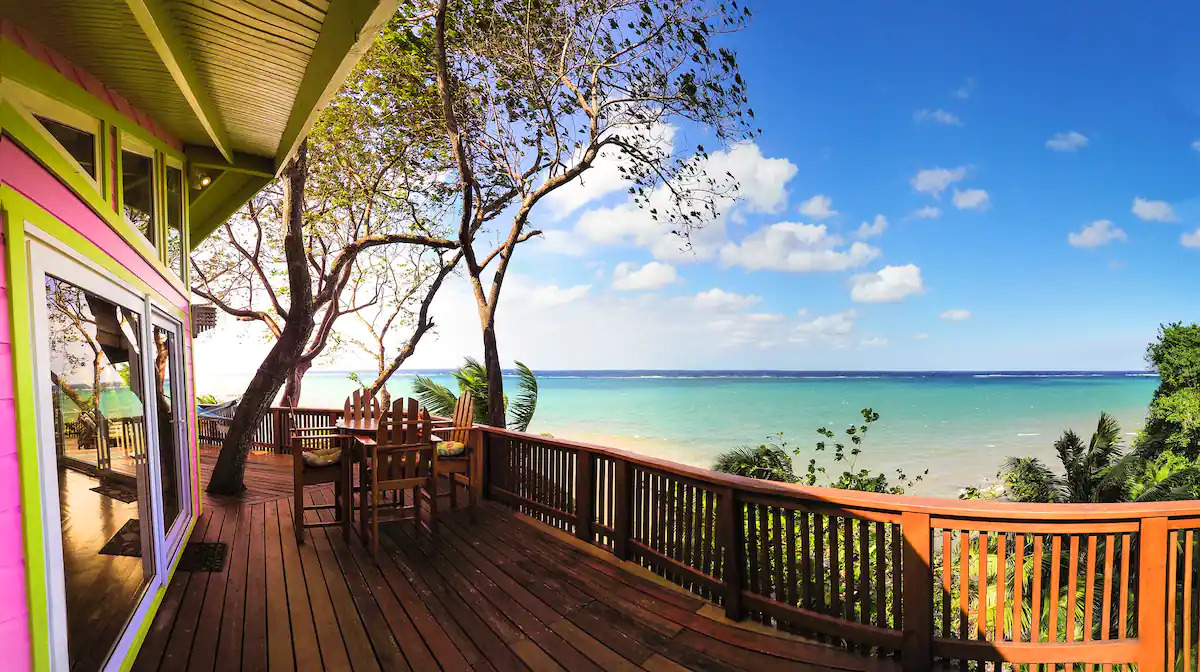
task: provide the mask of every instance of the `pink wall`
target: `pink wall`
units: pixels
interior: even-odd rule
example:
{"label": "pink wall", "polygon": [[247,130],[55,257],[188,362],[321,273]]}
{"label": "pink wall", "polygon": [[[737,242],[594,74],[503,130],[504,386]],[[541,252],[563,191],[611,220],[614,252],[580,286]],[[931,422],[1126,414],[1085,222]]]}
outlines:
{"label": "pink wall", "polygon": [[15,419],[11,353],[10,349],[11,333],[8,313],[7,284],[4,241],[0,238],[0,597],[0,651],[4,651],[6,669],[20,670],[29,668],[30,662],[29,617],[26,599],[26,589]]}

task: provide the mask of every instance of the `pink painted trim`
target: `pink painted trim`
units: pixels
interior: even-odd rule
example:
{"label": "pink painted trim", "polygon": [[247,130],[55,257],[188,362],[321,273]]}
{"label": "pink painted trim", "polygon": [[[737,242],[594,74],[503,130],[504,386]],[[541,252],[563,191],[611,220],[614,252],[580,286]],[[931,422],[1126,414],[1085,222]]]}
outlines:
{"label": "pink painted trim", "polygon": [[18,462],[12,357],[10,347],[11,337],[4,242],[0,239],[0,595],[5,596],[0,602],[0,651],[4,651],[6,669],[29,670],[31,663],[29,617],[23,537],[22,514],[20,504],[20,476]]}
{"label": "pink painted trim", "polygon": [[93,75],[77,66],[60,54],[42,44],[27,31],[11,21],[6,19],[0,21],[0,33],[30,55],[52,68],[96,98],[125,115],[177,151],[183,151],[182,141],[166,130],[149,116],[134,106],[117,92],[107,87]]}
{"label": "pink painted trim", "polygon": [[7,184],[33,201],[56,218],[78,232],[160,294],[179,310],[187,312],[188,300],[148,262],[72,192],[10,139],[3,137],[0,141],[0,184]]}

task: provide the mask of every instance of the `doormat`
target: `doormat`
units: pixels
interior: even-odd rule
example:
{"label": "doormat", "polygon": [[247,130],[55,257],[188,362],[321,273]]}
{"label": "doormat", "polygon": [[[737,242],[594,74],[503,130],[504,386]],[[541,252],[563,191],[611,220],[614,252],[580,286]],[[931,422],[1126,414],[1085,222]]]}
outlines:
{"label": "doormat", "polygon": [[105,482],[91,489],[92,491],[113,499],[126,503],[134,503],[138,501],[138,493],[135,486],[129,486],[122,484]]}
{"label": "doormat", "polygon": [[177,567],[178,571],[193,572],[221,572],[224,568],[227,551],[227,544],[217,542],[193,542],[186,545]]}
{"label": "doormat", "polygon": [[140,529],[140,521],[135,518],[127,521],[109,541],[100,549],[99,554],[134,557],[141,557],[142,553]]}

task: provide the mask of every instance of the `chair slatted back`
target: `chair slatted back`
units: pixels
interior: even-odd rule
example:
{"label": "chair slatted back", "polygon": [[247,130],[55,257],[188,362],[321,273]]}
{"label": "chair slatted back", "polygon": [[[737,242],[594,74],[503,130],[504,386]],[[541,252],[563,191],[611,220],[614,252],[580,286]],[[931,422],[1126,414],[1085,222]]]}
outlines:
{"label": "chair slatted back", "polygon": [[376,439],[377,446],[381,449],[400,446],[429,446],[428,450],[414,451],[393,454],[379,466],[381,480],[390,480],[423,477],[429,475],[432,469],[431,456],[433,452],[432,441],[432,422],[427,410],[419,408],[419,402],[414,398],[408,399],[396,399],[393,404],[390,415],[380,421]]}
{"label": "chair slatted back", "polygon": [[465,444],[469,443],[470,430],[474,421],[474,404],[473,395],[464,392],[457,401],[452,419],[454,428],[449,436],[449,440]]}
{"label": "chair slatted back", "polygon": [[355,389],[350,397],[345,401],[343,416],[347,422],[359,422],[367,420],[379,421],[384,413],[379,401],[375,396],[367,394],[364,390]]}

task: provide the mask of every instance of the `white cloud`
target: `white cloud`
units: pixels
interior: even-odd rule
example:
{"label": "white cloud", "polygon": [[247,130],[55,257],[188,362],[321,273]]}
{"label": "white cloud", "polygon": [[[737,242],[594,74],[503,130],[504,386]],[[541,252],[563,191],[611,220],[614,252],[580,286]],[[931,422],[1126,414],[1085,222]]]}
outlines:
{"label": "white cloud", "polygon": [[953,202],[955,207],[961,210],[985,210],[990,204],[989,195],[985,190],[979,189],[970,189],[962,190],[954,189]]}
{"label": "white cloud", "polygon": [[920,268],[912,263],[904,266],[887,266],[874,273],[867,273],[854,276],[851,280],[851,299],[856,302],[866,303],[897,302],[911,295],[923,293],[924,287]]}
{"label": "white cloud", "polygon": [[862,242],[856,242],[848,247],[841,247],[845,243],[841,237],[829,233],[826,226],[787,222],[781,222],[758,230],[745,237],[740,243],[727,242],[720,250],[720,260],[724,266],[738,266],[747,270],[771,270],[797,272],[839,271],[862,266],[879,256],[880,250]]}
{"label": "white cloud", "polygon": [[970,319],[972,316],[971,310],[961,309],[949,309],[940,314],[941,319],[949,321],[962,321]]}
{"label": "white cloud", "polygon": [[959,117],[951,113],[941,109],[930,110],[928,109],[921,109],[914,113],[913,118],[915,122],[930,122],[944,125],[961,126],[964,124]]}
{"label": "white cloud", "polygon": [[942,210],[936,206],[928,205],[911,212],[909,217],[913,219],[938,219],[942,214]]}
{"label": "white cloud", "polygon": [[570,231],[551,229],[543,232],[541,236],[534,239],[533,244],[537,250],[548,253],[559,254],[576,257],[584,255],[587,250],[583,237]]}
{"label": "white cloud", "polygon": [[927,340],[930,338],[930,334],[926,333],[919,333],[911,336],[910,338],[913,340]]}
{"label": "white cloud", "polygon": [[1114,241],[1127,241],[1127,235],[1122,229],[1118,228],[1109,220],[1097,220],[1077,231],[1069,233],[1067,238],[1070,245],[1079,248],[1094,248],[1102,246]]}
{"label": "white cloud", "polygon": [[742,310],[761,302],[761,297],[754,295],[743,295],[723,290],[718,287],[696,294],[692,300],[694,304],[698,309],[710,311],[721,311]]}
{"label": "white cloud", "polygon": [[631,262],[622,262],[616,265],[613,271],[612,289],[620,291],[639,291],[660,289],[678,281],[678,277],[675,267],[669,264],[652,261],[637,269]]}
{"label": "white cloud", "polygon": [[1052,150],[1060,152],[1074,152],[1081,148],[1086,147],[1089,141],[1087,137],[1080,133],[1075,131],[1057,133],[1045,142],[1045,146]]}
{"label": "white cloud", "polygon": [[873,337],[872,338],[864,339],[860,342],[861,345],[867,347],[879,347],[887,345],[888,341],[885,337]]}
{"label": "white cloud", "polygon": [[1200,140],[1196,140],[1191,143],[1191,148],[1196,151],[1200,152]]}
{"label": "white cloud", "polygon": [[[606,145],[601,150],[590,168],[573,180],[550,193],[542,200],[552,222],[561,219],[587,204],[611,194],[625,190],[629,179],[619,170],[625,162],[619,149],[613,145]],[[650,145],[667,154],[671,154],[677,129],[673,125],[656,123],[649,128],[635,131],[627,129],[623,133],[641,133],[645,135]],[[577,161],[580,157],[582,150],[578,150],[573,158]]]}
{"label": "white cloud", "polygon": [[832,199],[825,195],[818,194],[812,197],[801,204],[799,210],[800,214],[819,221],[838,215],[838,211],[832,210]]}
{"label": "white cloud", "polygon": [[1140,197],[1135,197],[1130,211],[1143,221],[1174,222],[1179,220],[1174,212],[1171,204],[1165,201],[1155,201],[1144,199]]}
{"label": "white cloud", "polygon": [[968,77],[962,85],[953,92],[954,97],[963,100],[970,98],[978,86],[975,77]]}
{"label": "white cloud", "polygon": [[930,194],[936,198],[940,197],[941,193],[951,185],[964,179],[967,173],[967,167],[961,167],[950,169],[937,167],[928,169],[922,169],[909,181],[917,192]]}
{"label": "white cloud", "polygon": [[1191,233],[1184,233],[1181,237],[1181,242],[1183,246],[1190,248],[1200,248],[1200,227],[1197,230]]}
{"label": "white cloud", "polygon": [[[649,249],[656,259],[684,262],[712,259],[726,241],[726,218],[742,211],[769,213],[781,212],[786,206],[788,199],[787,185],[798,169],[787,159],[765,158],[755,143],[746,143],[727,151],[713,152],[703,166],[705,174],[719,180],[729,173],[738,181],[737,202],[732,195],[717,197],[717,216],[694,230],[687,241],[672,233],[667,223],[654,220],[649,209],[667,210],[671,203],[670,189],[659,187],[652,192],[647,207],[639,207],[630,200],[616,206],[591,209],[583,212],[575,225],[576,232],[588,241],[607,245],[632,244]],[[684,189],[689,185],[675,185]]]}
{"label": "white cloud", "polygon": [[810,321],[802,322],[796,325],[790,340],[797,343],[804,343],[823,342],[839,346],[845,346],[848,338],[853,333],[856,311],[852,310],[842,312],[829,315],[819,316]]}
{"label": "white cloud", "polygon": [[861,239],[866,239],[882,235],[886,231],[888,223],[886,218],[881,214],[877,214],[872,223],[863,222],[857,231],[856,236]]}
{"label": "white cloud", "polygon": [[580,285],[564,288],[560,288],[557,284],[551,283],[546,285],[536,286],[528,289],[528,299],[532,304],[547,307],[559,306],[579,300],[588,294],[591,288],[590,284]]}

